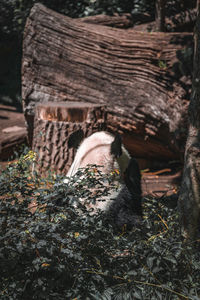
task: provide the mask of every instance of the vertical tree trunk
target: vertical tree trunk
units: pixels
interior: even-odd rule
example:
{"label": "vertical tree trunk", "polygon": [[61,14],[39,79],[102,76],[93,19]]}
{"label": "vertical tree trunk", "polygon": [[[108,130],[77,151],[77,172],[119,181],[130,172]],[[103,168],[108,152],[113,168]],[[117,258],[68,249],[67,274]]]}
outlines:
{"label": "vertical tree trunk", "polygon": [[155,19],[156,23],[156,31],[164,32],[165,30],[165,6],[166,0],[156,0],[156,21]]}
{"label": "vertical tree trunk", "polygon": [[182,228],[186,237],[194,239],[199,235],[200,231],[200,0],[198,0],[197,9],[197,20],[194,33],[194,61],[193,80],[191,100],[188,113],[189,113],[189,129],[185,151],[185,156],[183,177],[182,182],[179,199],[179,206],[181,217]]}

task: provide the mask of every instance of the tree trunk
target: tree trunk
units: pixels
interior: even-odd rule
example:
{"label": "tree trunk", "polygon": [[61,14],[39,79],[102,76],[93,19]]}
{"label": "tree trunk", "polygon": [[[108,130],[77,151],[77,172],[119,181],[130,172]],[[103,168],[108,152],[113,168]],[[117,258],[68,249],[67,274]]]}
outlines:
{"label": "tree trunk", "polygon": [[191,84],[186,85],[183,79],[189,77],[182,73],[188,62],[177,53],[185,53],[192,46],[192,35],[188,34],[131,32],[124,30],[86,23],[66,17],[46,8],[40,4],[36,4],[32,9],[26,24],[24,35],[22,71],[22,95],[25,115],[28,125],[29,135],[31,139],[33,128],[34,110],[36,103],[50,101],[73,101],[103,104],[107,106],[107,127],[112,133],[118,131],[123,134],[123,142],[133,156],[153,160],[172,160],[180,158],[180,152],[184,150],[185,134],[187,126],[185,115],[187,104],[185,100]]}
{"label": "tree trunk", "polygon": [[188,238],[194,239],[199,235],[200,231],[200,5],[198,0],[198,14],[197,21],[194,33],[194,68],[192,90],[191,101],[189,107],[189,128],[188,135],[185,152],[184,169],[183,177],[182,182],[179,199],[179,205],[181,216],[181,223],[184,235]]}
{"label": "tree trunk", "polygon": [[106,114],[104,106],[87,103],[75,102],[69,102],[65,103],[61,102],[47,102],[43,103],[36,104],[35,114],[33,146],[33,150],[37,153],[37,167],[43,174],[48,170],[54,171],[57,173],[62,173],[66,174],[74,159],[74,150],[68,148],[68,140],[70,135],[74,132],[81,129],[84,133],[84,137],[91,135],[94,132],[104,130],[106,129]]}
{"label": "tree trunk", "polygon": [[156,0],[156,31],[164,32],[165,30],[165,4],[166,0]]}

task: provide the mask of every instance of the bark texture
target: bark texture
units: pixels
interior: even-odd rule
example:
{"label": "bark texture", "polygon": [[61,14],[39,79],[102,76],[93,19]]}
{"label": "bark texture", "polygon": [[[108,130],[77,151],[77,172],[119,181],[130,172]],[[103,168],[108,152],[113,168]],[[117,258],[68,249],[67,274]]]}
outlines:
{"label": "bark texture", "polygon": [[200,6],[198,0],[198,14],[196,26],[194,34],[194,65],[193,82],[191,100],[189,108],[189,128],[185,152],[184,169],[182,183],[180,193],[179,201],[179,205],[181,216],[181,223],[184,235],[188,238],[193,239],[200,235],[200,67],[199,69],[200,63]]}
{"label": "bark texture", "polygon": [[[140,13],[132,15],[127,13],[127,14],[109,16],[107,15],[98,15],[81,18],[77,19],[83,22],[92,24],[108,26],[118,28],[129,29],[129,30],[133,29],[139,31],[148,31],[146,32],[155,31],[180,32],[192,32],[196,21],[196,8],[191,8],[184,11],[182,11],[176,14],[169,17],[165,16],[164,10],[162,10],[162,16],[158,16],[159,20],[163,20],[164,30],[158,30],[156,25],[158,18],[154,21],[153,17],[146,13]],[[157,10],[158,8],[158,2],[157,4]],[[161,28],[163,27],[158,27]]]}
{"label": "bark texture", "polygon": [[68,139],[70,134],[82,128],[85,137],[90,135],[94,132],[104,130],[106,125],[106,114],[105,107],[100,105],[72,102],[62,103],[49,102],[45,103],[40,103],[36,106],[34,128],[33,149],[38,155],[38,160],[37,167],[43,174],[48,170],[54,171],[57,173],[64,173],[66,174],[74,159],[74,150],[68,148]]}
{"label": "bark texture", "polygon": [[[111,16],[103,15],[92,16],[81,18],[79,18],[79,21],[92,24],[108,26],[118,28],[128,28],[132,27],[134,23],[137,20],[133,20],[133,19],[132,15],[127,13],[128,14],[119,15],[115,15]],[[143,16],[144,20],[148,19],[151,17],[144,15]]]}
{"label": "bark texture", "polygon": [[182,80],[183,74],[177,71],[187,64],[179,57],[178,53],[185,53],[192,43],[192,34],[146,33],[124,30],[86,23],[66,17],[46,8],[40,4],[36,4],[32,9],[26,24],[24,35],[22,73],[22,94],[25,116],[28,124],[29,138],[31,139],[33,127],[34,110],[36,103],[48,101],[58,102],[63,101],[84,101],[92,103],[106,104],[108,113],[107,120],[107,126],[110,131],[123,133],[123,141],[132,155],[146,159],[163,160],[179,159],[181,150],[183,152],[186,125],[184,116],[187,104],[183,100],[187,97],[186,87]]}

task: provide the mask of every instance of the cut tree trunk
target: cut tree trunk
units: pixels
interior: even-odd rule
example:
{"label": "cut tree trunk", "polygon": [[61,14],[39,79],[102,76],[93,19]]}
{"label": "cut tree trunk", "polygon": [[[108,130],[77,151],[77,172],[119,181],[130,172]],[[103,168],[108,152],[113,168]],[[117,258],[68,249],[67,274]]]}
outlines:
{"label": "cut tree trunk", "polygon": [[106,114],[105,107],[101,105],[77,102],[69,102],[65,103],[61,102],[49,102],[45,103],[40,103],[36,105],[34,126],[33,149],[37,154],[37,168],[41,173],[45,173],[48,169],[57,173],[62,173],[66,174],[74,159],[74,150],[68,148],[68,139],[71,134],[76,131],[82,129],[85,137],[89,136],[94,132],[104,130],[106,129]]}
{"label": "cut tree trunk", "polygon": [[186,91],[182,80],[183,75],[180,71],[187,62],[179,60],[177,53],[186,51],[192,44],[192,34],[152,33],[130,32],[125,30],[85,23],[59,14],[47,8],[40,4],[36,4],[32,9],[26,24],[24,35],[22,73],[22,95],[25,115],[28,126],[29,138],[31,142],[33,131],[33,122],[36,103],[50,101],[56,102],[67,101],[89,102],[99,104],[107,104],[107,129],[114,133],[118,131],[123,134],[123,142],[133,156],[153,160],[170,160],[179,159],[184,148],[185,134],[187,127],[186,113],[187,109],[187,101],[184,101],[188,92],[189,84]]}

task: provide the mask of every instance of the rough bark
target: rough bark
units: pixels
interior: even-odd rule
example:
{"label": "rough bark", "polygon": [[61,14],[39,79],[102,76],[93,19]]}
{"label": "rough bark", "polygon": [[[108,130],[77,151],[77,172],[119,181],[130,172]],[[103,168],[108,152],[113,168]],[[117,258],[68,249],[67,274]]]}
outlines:
{"label": "rough bark", "polygon": [[72,133],[77,130],[82,129],[85,137],[90,135],[94,132],[106,129],[106,114],[105,107],[100,105],[72,102],[62,103],[48,102],[46,103],[40,103],[36,106],[34,128],[33,149],[37,154],[37,168],[43,173],[50,170],[58,173],[62,173],[66,174],[74,159],[74,150],[68,148],[68,139],[71,134]]}
{"label": "rough bark", "polygon": [[200,67],[199,69],[200,63],[200,6],[198,0],[198,14],[196,26],[194,34],[194,67],[193,80],[191,100],[189,107],[189,128],[185,152],[183,177],[182,182],[179,199],[179,205],[181,216],[181,223],[184,235],[188,238],[194,239],[195,237],[199,236],[200,232]]}
{"label": "rough bark", "polygon": [[133,20],[132,15],[127,13],[127,14],[120,15],[116,15],[110,16],[106,15],[88,16],[90,17],[79,18],[80,21],[87,23],[101,25],[113,27],[118,28],[129,28],[133,26]]}
{"label": "rough bark", "polygon": [[92,24],[108,26],[118,28],[129,28],[133,27],[134,24],[142,23],[146,23],[152,21],[154,21],[153,20],[152,16],[146,13],[141,13],[135,14],[133,17],[131,14],[127,13],[127,14],[118,15],[118,14],[113,15],[113,16],[104,15],[88,16],[90,17],[79,18],[79,21]]}
{"label": "rough bark", "polygon": [[186,125],[183,117],[187,105],[183,100],[186,96],[185,86],[182,81],[182,74],[177,75],[177,71],[185,62],[178,59],[177,53],[186,51],[187,47],[191,47],[192,35],[188,34],[144,33],[111,28],[103,26],[85,23],[66,17],[46,8],[37,3],[32,9],[26,24],[24,35],[22,73],[22,94],[25,115],[28,125],[29,134],[31,138],[32,132],[35,105],[39,102],[50,101],[86,101],[91,103],[106,104],[108,113],[107,124],[109,130],[113,132],[117,130],[123,134],[123,141],[132,155],[143,158],[157,160],[164,160],[179,159],[181,150],[183,149]]}
{"label": "rough bark", "polygon": [[[192,8],[185,11],[181,11],[181,12],[175,15],[168,17],[163,17],[158,19],[165,19],[165,26],[164,30],[158,29],[156,27],[156,22],[151,15],[145,13],[135,14],[137,15],[126,14],[110,16],[106,15],[99,15],[86,17],[77,19],[83,22],[92,24],[108,26],[118,28],[126,28],[130,30],[134,29],[138,31],[156,31],[179,32],[192,32],[196,21],[196,8]],[[164,15],[164,10],[163,13]]]}

